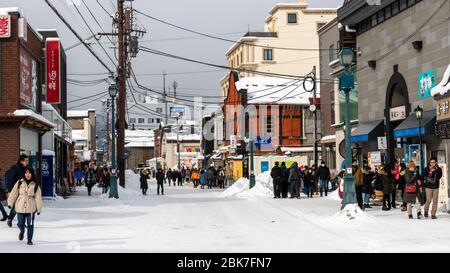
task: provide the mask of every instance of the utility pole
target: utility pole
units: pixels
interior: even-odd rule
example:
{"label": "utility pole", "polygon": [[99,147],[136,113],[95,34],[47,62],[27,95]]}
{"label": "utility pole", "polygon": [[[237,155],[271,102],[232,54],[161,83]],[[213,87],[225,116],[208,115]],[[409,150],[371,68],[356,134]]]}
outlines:
{"label": "utility pole", "polygon": [[[125,52],[126,48],[125,43],[125,33],[124,28],[125,26],[124,5],[124,0],[117,0],[118,13],[118,49],[119,53],[118,74],[118,85],[119,89],[118,106],[118,136],[117,145],[118,151],[117,155],[119,172],[120,186],[125,187],[125,149],[124,145],[125,131],[125,108],[126,92],[125,81],[126,77],[125,73],[126,63]],[[114,124],[111,126],[115,126]]]}
{"label": "utility pole", "polygon": [[314,137],[313,135],[314,141],[314,164],[316,167],[317,169],[318,165],[318,151],[317,128],[317,111],[318,111],[316,102],[317,94],[317,88],[316,78],[317,80],[316,73],[316,66],[314,66],[313,69],[312,73],[313,75],[313,81],[314,85],[313,90],[313,101],[314,109],[313,113],[314,117]]}
{"label": "utility pole", "polygon": [[163,98],[165,105],[165,126],[169,125],[168,124],[168,118],[167,105],[167,101],[166,84],[166,73],[167,72],[163,71]]}
{"label": "utility pole", "polygon": [[174,80],[172,87],[173,85],[174,93],[174,97],[173,101],[176,105],[176,90],[178,86],[178,83],[175,81]]}
{"label": "utility pole", "polygon": [[181,115],[177,114],[176,120],[177,122],[177,126],[176,124],[177,128],[177,161],[178,171],[181,171],[180,154],[180,148],[179,131],[179,120],[180,116]]}

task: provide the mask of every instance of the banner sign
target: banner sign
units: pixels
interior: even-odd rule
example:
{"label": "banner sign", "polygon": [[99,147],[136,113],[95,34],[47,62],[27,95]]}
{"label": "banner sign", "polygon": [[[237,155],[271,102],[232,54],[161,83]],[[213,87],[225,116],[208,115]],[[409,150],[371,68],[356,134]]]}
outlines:
{"label": "banner sign", "polygon": [[449,199],[448,192],[448,183],[447,168],[447,164],[439,164],[439,166],[442,170],[442,178],[440,179],[440,183],[438,199],[438,203],[441,204],[446,204],[448,207],[448,197]]}
{"label": "banner sign", "polygon": [[61,103],[60,89],[61,85],[60,60],[60,40],[56,38],[48,38],[46,41],[46,93],[47,103],[52,104],[57,104]]}
{"label": "banner sign", "polygon": [[36,104],[37,82],[37,75],[36,71],[37,67],[36,63],[28,53],[22,47],[20,50],[20,84],[19,88],[20,94],[20,102],[21,104],[30,108],[34,110],[36,109]]}
{"label": "banner sign", "polygon": [[0,16],[0,39],[3,38],[10,38],[11,36],[11,19],[9,15],[3,15],[5,16]]}
{"label": "banner sign", "polygon": [[436,80],[436,70],[431,70],[426,72],[418,74],[418,95],[420,99],[424,99],[430,97],[431,95],[431,90],[437,85]]}

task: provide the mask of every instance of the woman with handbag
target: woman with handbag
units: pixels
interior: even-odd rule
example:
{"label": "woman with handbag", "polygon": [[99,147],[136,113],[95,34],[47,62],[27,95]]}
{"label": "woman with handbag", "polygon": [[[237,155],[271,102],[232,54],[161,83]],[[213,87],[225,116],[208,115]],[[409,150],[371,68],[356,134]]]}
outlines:
{"label": "woman with handbag", "polygon": [[418,187],[419,189],[418,180],[419,174],[417,173],[416,168],[414,161],[410,161],[407,169],[404,176],[405,180],[405,186],[403,198],[403,202],[407,204],[407,210],[409,217],[409,219],[413,219],[412,210],[412,204],[416,203],[417,218],[421,220],[421,206],[419,198],[419,192]]}
{"label": "woman with handbag", "polygon": [[431,215],[432,213],[432,219],[437,219],[436,215],[437,211],[439,190],[440,184],[440,180],[442,176],[442,170],[437,164],[437,159],[432,157],[427,168],[426,167],[423,173],[424,179],[423,178],[426,195],[425,212],[425,217],[428,218],[428,213],[431,202],[433,202],[432,210]]}

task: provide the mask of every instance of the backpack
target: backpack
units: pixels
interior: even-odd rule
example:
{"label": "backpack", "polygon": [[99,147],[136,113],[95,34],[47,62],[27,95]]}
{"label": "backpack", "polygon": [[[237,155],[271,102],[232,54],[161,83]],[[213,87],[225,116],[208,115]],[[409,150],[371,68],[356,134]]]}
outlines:
{"label": "backpack", "polygon": [[16,181],[15,180],[14,182],[17,171],[17,167],[16,165],[12,165],[9,170],[5,173],[5,184],[8,192],[12,192],[11,191],[13,188]]}

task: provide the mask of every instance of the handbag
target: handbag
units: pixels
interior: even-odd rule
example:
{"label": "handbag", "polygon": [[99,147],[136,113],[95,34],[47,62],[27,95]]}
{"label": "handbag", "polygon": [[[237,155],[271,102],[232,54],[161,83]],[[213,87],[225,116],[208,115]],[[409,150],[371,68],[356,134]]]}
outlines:
{"label": "handbag", "polygon": [[416,193],[417,191],[417,187],[415,183],[413,184],[407,184],[405,188],[405,192],[408,193]]}

